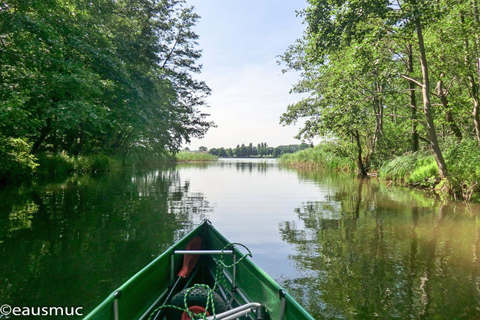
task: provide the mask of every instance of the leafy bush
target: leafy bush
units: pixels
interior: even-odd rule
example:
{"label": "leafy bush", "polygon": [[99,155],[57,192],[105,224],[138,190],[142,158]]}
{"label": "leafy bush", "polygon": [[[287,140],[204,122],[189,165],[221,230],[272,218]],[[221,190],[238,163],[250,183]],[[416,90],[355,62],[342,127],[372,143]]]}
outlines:
{"label": "leafy bush", "polygon": [[465,138],[461,143],[455,144],[446,150],[445,155],[446,163],[451,175],[461,190],[462,197],[467,200],[480,197],[476,193],[480,188],[480,148],[476,140]]}
{"label": "leafy bush", "polygon": [[31,177],[35,169],[38,165],[36,161],[37,160],[35,156],[30,154],[31,145],[26,139],[6,137],[0,135],[0,182],[4,184],[6,183],[10,183],[27,179]]}
{"label": "leafy bush", "polygon": [[99,155],[80,156],[75,159],[74,169],[78,172],[91,173],[106,172],[116,168],[120,167],[121,161],[111,157],[105,155],[97,154]]}
{"label": "leafy bush", "polygon": [[75,163],[74,158],[67,155],[67,154],[63,152],[56,154],[41,154],[38,156],[39,166],[37,172],[39,176],[43,178],[52,177],[60,177],[68,175],[75,171]]}
{"label": "leafy bush", "polygon": [[480,147],[478,146],[478,142],[472,139],[464,139],[462,142],[455,145],[446,150],[445,155],[446,163],[451,175],[461,180],[458,182],[472,183],[480,181]]}

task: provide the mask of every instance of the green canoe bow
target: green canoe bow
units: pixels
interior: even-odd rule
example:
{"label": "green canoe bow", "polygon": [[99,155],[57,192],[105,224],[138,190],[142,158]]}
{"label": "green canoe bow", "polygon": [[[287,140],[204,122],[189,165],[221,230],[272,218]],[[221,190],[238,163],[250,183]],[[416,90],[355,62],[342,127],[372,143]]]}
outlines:
{"label": "green canoe bow", "polygon": [[[90,313],[83,320],[127,320],[148,319],[154,309],[160,306],[172,287],[183,264],[183,254],[175,254],[175,250],[184,250],[193,238],[200,236],[203,241],[203,250],[223,250],[230,242],[213,227],[209,221],[205,220],[198,226],[126,282],[111,294]],[[223,296],[230,301],[234,282],[233,298],[232,307],[243,305],[252,302],[257,302],[264,306],[268,314],[268,318],[273,320],[314,319],[287,293],[267,274],[257,266],[235,246],[231,255],[221,255],[226,265],[236,264],[234,268],[223,269],[227,284],[221,287]],[[211,281],[204,281],[212,287],[216,280],[215,278],[217,265],[215,261],[219,259],[218,255],[213,259],[208,255],[202,255],[202,259],[197,265],[196,272],[192,272],[190,282],[186,281],[189,286],[199,282],[199,279],[207,277]]]}

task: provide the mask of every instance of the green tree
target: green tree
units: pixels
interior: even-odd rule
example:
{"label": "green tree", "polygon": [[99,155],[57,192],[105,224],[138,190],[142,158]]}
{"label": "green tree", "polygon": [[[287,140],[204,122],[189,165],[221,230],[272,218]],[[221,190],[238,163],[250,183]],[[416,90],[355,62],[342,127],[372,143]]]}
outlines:
{"label": "green tree", "polygon": [[[327,136],[332,134],[343,141],[350,141],[354,144],[357,151],[355,157],[357,161],[358,173],[363,176],[367,176],[367,171],[380,139],[384,136],[384,116],[386,91],[391,90],[389,86],[392,76],[391,70],[395,68],[395,62],[390,60],[383,46],[377,44],[370,46],[346,47],[331,54],[327,63],[319,65],[304,65],[304,78],[293,90],[297,92],[311,92],[310,96],[295,104],[288,107],[288,111],[281,116],[281,123],[288,125],[294,123],[301,117],[308,117],[304,127],[296,137],[310,139],[317,135]],[[291,61],[288,56],[284,56],[285,61],[295,68],[295,61]]]}
{"label": "green tree", "polygon": [[[313,93],[310,97],[290,107],[280,120],[285,124],[293,123],[303,117],[308,119],[299,136],[309,137],[319,135],[333,134],[342,140],[349,136],[357,146],[359,172],[364,175],[363,167],[368,168],[369,160],[374,157],[379,143],[385,144],[385,131],[393,129],[398,133],[404,131],[406,121],[399,121],[402,117],[410,121],[413,150],[417,150],[421,131],[425,130],[428,136],[422,140],[427,141],[435,157],[441,177],[448,177],[448,172],[437,135],[437,125],[446,124],[459,141],[463,136],[461,129],[453,115],[462,113],[452,108],[452,98],[457,102],[465,99],[454,79],[460,78],[452,70],[463,70],[459,67],[465,60],[471,71],[468,57],[475,55],[468,50],[472,43],[463,36],[461,29],[475,24],[472,20],[468,23],[461,24],[462,10],[475,13],[476,3],[466,2],[410,0],[398,1],[309,1],[309,6],[302,14],[308,26],[304,38],[297,41],[281,58],[289,68],[303,71],[303,78],[293,91]],[[400,76],[408,82],[410,114],[406,114],[405,109],[398,113],[398,105],[406,101],[399,80]],[[423,121],[418,120],[415,92],[418,86],[421,90],[423,105]],[[475,120],[476,79],[469,77],[474,106],[473,116]],[[429,70],[433,67],[437,70],[436,89]],[[419,57],[420,75],[414,68],[414,57]],[[383,115],[388,110],[393,120],[387,125]],[[432,97],[437,99],[443,110],[435,110]],[[444,27],[452,23],[455,16],[457,28]],[[445,120],[440,120],[436,115],[445,114]],[[447,43],[448,50],[444,50],[441,43]],[[465,58],[458,59],[459,51]],[[340,84],[343,90],[335,90]],[[435,58],[435,49],[440,53]],[[343,78],[346,84],[338,83]],[[451,97],[455,92],[459,96]]]}
{"label": "green tree", "polygon": [[220,148],[220,150],[218,156],[223,158],[228,157],[228,155],[225,149],[226,148],[221,147],[223,148]]}
{"label": "green tree", "polygon": [[69,154],[101,153],[124,154],[139,152],[162,154],[168,151],[178,152],[183,142],[189,142],[192,137],[202,137],[213,124],[201,110],[206,105],[204,99],[211,91],[206,84],[193,78],[192,74],[201,72],[201,66],[196,63],[201,54],[197,47],[198,37],[192,30],[199,17],[183,0],[152,0],[140,1],[126,0],[95,2],[83,0],[57,0],[35,1],[6,0],[0,3],[0,74],[3,82],[0,88],[0,133],[6,137],[25,139],[31,147],[31,153],[64,151]]}

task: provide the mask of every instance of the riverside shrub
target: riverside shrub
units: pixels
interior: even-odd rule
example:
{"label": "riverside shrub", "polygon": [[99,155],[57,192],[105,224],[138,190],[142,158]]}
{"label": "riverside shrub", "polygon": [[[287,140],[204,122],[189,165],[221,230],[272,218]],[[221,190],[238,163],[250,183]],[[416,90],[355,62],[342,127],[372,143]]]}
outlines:
{"label": "riverside shrub", "polygon": [[4,184],[17,182],[31,178],[34,171],[37,166],[36,157],[30,153],[31,145],[26,139],[19,138],[5,137],[0,135],[0,183]]}

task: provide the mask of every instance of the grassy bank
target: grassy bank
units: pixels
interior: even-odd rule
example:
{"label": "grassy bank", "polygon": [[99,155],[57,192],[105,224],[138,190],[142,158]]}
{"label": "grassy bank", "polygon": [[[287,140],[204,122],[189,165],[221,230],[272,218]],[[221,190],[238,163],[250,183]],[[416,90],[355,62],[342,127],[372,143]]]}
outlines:
{"label": "grassy bank", "polygon": [[[458,199],[463,199],[469,201],[480,201],[480,149],[475,141],[465,141],[447,148],[443,153],[449,170],[449,179],[445,181],[440,178],[436,161],[432,153],[427,151],[421,151],[398,156],[381,164],[376,168],[371,168],[371,171],[377,171],[379,179],[387,181],[394,181],[406,186],[427,189],[431,190],[439,195],[448,196],[452,195]],[[355,162],[332,143],[324,143],[313,148],[282,156],[278,161],[284,165],[300,168],[322,168],[330,170],[355,172],[356,168]]]}
{"label": "grassy bank", "polygon": [[[409,186],[419,187],[432,189],[439,194],[445,193],[445,181],[440,180],[437,164],[432,154],[427,152],[416,152],[397,157],[390,161],[383,164],[379,171],[380,178],[386,180],[391,180],[403,183]],[[450,178],[448,182],[455,190],[458,197],[462,198],[468,201],[480,201],[480,150],[474,141],[467,141],[449,148],[444,153],[445,158],[449,171]]]}
{"label": "grassy bank", "polygon": [[181,152],[180,152],[175,155],[175,161],[178,162],[198,162],[217,161],[219,156],[215,156],[207,153],[196,153],[185,151]]}
{"label": "grassy bank", "polygon": [[411,153],[401,156],[395,158],[382,165],[379,171],[379,177],[385,180],[391,180],[403,182],[411,185],[424,183],[424,186],[428,184],[430,180],[433,181],[438,177],[438,168],[435,160],[432,154],[427,152],[414,152],[416,153]]}
{"label": "grassy bank", "polygon": [[321,168],[338,171],[355,171],[355,162],[350,158],[345,155],[342,151],[332,144],[321,144],[313,148],[303,150],[295,153],[282,155],[279,159],[280,163],[291,167],[304,168]]}

